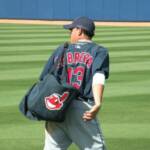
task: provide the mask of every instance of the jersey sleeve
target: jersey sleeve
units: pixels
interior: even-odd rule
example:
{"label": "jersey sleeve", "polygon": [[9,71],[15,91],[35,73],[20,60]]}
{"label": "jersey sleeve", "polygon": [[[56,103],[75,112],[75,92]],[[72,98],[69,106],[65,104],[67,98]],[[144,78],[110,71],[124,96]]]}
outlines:
{"label": "jersey sleeve", "polygon": [[46,74],[47,74],[54,64],[57,58],[58,59],[60,57],[62,48],[64,47],[62,45],[57,48],[56,49],[49,58],[44,67],[42,72],[41,73],[40,77],[39,78],[41,81],[43,79]]}
{"label": "jersey sleeve", "polygon": [[92,75],[95,75],[93,74],[100,72],[98,73],[103,73],[105,75],[105,79],[108,79],[109,75],[109,55],[107,49],[103,48],[103,49],[98,51],[95,56],[92,67]]}
{"label": "jersey sleeve", "polygon": [[55,51],[49,58],[46,63],[40,75],[39,79],[42,80],[44,77],[48,72],[50,67],[52,67],[54,65]]}

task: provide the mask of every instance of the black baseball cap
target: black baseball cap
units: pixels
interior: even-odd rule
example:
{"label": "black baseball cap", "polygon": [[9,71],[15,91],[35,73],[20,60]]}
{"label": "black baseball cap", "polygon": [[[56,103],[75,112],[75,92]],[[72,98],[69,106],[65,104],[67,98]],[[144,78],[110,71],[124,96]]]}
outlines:
{"label": "black baseball cap", "polygon": [[80,28],[86,30],[89,34],[94,35],[95,29],[95,25],[93,20],[87,17],[80,17],[76,19],[70,24],[62,26],[66,29],[72,30],[74,28]]}

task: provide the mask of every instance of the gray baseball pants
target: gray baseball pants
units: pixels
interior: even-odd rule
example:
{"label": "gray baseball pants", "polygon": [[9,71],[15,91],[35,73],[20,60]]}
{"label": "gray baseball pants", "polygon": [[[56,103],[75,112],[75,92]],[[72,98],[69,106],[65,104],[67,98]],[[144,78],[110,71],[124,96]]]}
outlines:
{"label": "gray baseball pants", "polygon": [[67,150],[68,147],[73,143],[75,143],[78,147],[81,150],[106,150],[106,149],[101,129],[97,120],[98,119],[94,119],[91,121],[84,121],[82,118],[84,112],[89,110],[93,105],[93,102],[85,102],[77,100],[74,100],[69,109],[67,113],[65,121],[63,123],[47,122],[46,121],[45,137],[45,141],[44,150]]}

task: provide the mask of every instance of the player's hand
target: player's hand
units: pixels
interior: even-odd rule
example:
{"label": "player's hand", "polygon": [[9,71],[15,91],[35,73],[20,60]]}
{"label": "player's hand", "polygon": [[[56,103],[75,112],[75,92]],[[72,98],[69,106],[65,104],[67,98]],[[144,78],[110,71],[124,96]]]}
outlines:
{"label": "player's hand", "polygon": [[100,108],[100,105],[95,105],[90,109],[92,110],[86,111],[83,115],[83,120],[85,121],[89,121],[95,118]]}

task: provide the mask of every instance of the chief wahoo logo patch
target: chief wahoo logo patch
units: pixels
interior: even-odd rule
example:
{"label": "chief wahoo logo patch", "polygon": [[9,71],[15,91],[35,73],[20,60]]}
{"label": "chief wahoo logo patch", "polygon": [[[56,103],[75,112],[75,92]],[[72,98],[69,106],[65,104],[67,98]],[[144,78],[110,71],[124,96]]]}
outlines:
{"label": "chief wahoo logo patch", "polygon": [[47,97],[45,97],[45,104],[47,109],[50,110],[60,110],[63,106],[63,104],[67,99],[69,95],[69,92],[64,92],[62,95],[55,93]]}

